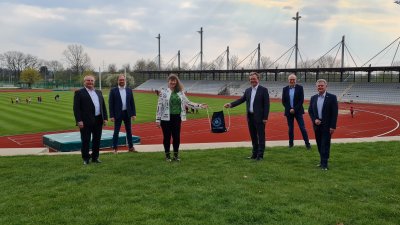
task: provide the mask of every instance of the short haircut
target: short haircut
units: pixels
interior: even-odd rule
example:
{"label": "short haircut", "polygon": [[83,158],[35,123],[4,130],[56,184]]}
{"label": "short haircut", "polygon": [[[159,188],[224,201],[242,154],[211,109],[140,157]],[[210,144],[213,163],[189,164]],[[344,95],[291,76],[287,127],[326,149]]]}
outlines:
{"label": "short haircut", "polygon": [[289,80],[291,76],[292,78],[294,75],[294,79],[297,79],[297,77],[295,73],[291,73],[288,77],[288,81]]}
{"label": "short haircut", "polygon": [[258,72],[250,72],[249,77],[255,75],[257,76],[257,79],[260,79],[260,76]]}
{"label": "short haircut", "polygon": [[320,83],[325,83],[326,86],[328,84],[326,80],[324,79],[318,79],[316,83],[317,86],[319,82]]}
{"label": "short haircut", "polygon": [[92,77],[94,81],[96,80],[95,76],[90,74],[91,75],[87,75],[84,77],[84,81],[85,81],[87,77]]}

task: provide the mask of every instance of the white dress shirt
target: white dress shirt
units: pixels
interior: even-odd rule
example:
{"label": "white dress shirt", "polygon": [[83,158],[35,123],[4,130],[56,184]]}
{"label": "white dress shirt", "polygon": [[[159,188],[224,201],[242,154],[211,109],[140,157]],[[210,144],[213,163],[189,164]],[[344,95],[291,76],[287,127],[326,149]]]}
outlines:
{"label": "white dress shirt", "polygon": [[123,87],[119,86],[119,92],[121,97],[122,105],[122,111],[127,110],[126,103],[126,91],[125,87]]}
{"label": "white dress shirt", "polygon": [[253,105],[255,97],[257,90],[257,89],[259,85],[255,86],[257,87],[252,87],[251,97],[249,111],[250,113],[254,113]]}
{"label": "white dress shirt", "polygon": [[87,88],[86,89],[88,92],[90,96],[95,107],[95,116],[99,116],[101,113],[100,109],[100,105],[99,98],[96,92],[95,93],[95,89],[91,90]]}

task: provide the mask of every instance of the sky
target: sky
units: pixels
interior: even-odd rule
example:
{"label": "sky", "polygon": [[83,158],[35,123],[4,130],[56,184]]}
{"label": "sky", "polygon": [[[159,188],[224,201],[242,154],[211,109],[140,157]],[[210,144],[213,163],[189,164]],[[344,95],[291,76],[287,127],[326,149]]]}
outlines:
{"label": "sky", "polygon": [[[158,44],[157,35],[161,34],[161,57],[164,64],[174,58],[180,49],[182,62],[194,62],[193,58],[200,52],[200,35],[197,31],[203,28],[203,62],[212,62],[229,47],[231,56],[236,55],[241,60],[250,55],[260,42],[262,56],[270,57],[273,62],[295,44],[295,34],[296,22],[292,19],[299,11],[299,49],[303,60],[316,59],[323,55],[341,41],[343,34],[351,55],[359,66],[366,62],[400,36],[400,7],[391,0],[239,0],[112,0],[18,0],[8,1],[0,0],[0,54],[9,51],[18,51],[36,56],[45,60],[57,60],[65,64],[63,53],[67,46],[73,44],[81,45],[89,55],[94,68],[107,68],[107,64],[116,64],[118,68],[127,63],[133,64],[140,59],[155,60],[158,54]],[[389,66],[398,44],[394,44],[373,61],[374,65],[383,64]],[[346,62],[351,63],[348,56]]]}

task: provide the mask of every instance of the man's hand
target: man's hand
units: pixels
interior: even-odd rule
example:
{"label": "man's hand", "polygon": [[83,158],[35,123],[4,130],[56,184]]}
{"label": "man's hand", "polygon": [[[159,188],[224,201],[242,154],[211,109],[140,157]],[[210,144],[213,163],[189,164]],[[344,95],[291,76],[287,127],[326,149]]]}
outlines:
{"label": "man's hand", "polygon": [[161,127],[160,122],[156,122],[157,129],[158,128],[160,128]]}
{"label": "man's hand", "polygon": [[112,116],[110,119],[111,122],[115,122],[115,120]]}
{"label": "man's hand", "polygon": [[103,126],[106,126],[107,124],[107,120],[104,120],[103,122]]}
{"label": "man's hand", "polygon": [[332,135],[335,131],[335,129],[331,128],[330,129],[330,134]]}
{"label": "man's hand", "polygon": [[266,124],[267,122],[267,120],[263,120],[263,123]]}
{"label": "man's hand", "polygon": [[295,110],[294,109],[290,109],[290,114],[295,114]]}
{"label": "man's hand", "polygon": [[227,108],[231,108],[231,104],[229,103],[227,103],[223,105],[225,106],[223,107]]}
{"label": "man's hand", "polygon": [[78,127],[81,129],[85,127],[84,126],[83,121],[79,121],[78,123]]}
{"label": "man's hand", "polygon": [[321,123],[321,122],[319,119],[315,119],[314,123],[316,124],[314,125],[320,125]]}
{"label": "man's hand", "polygon": [[134,122],[136,120],[136,116],[132,116],[131,118]]}

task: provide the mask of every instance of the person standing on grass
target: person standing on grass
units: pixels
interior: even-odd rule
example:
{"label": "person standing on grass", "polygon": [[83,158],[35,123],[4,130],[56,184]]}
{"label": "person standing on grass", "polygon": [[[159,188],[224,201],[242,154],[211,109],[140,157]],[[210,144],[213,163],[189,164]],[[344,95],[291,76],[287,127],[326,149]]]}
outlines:
{"label": "person standing on grass", "polygon": [[186,113],[185,106],[198,109],[203,108],[209,107],[205,104],[194,103],[190,101],[186,96],[183,89],[184,89],[183,85],[176,74],[170,74],[167,80],[168,82],[168,88],[161,90],[159,94],[157,108],[156,117],[156,121],[157,127],[162,128],[163,138],[163,143],[165,154],[165,158],[168,162],[172,161],[170,154],[171,135],[173,140],[173,154],[174,152],[173,161],[180,161],[179,154],[180,139],[181,127],[181,122],[186,120]]}
{"label": "person standing on grass", "polygon": [[263,160],[265,148],[265,128],[267,120],[268,120],[270,105],[268,89],[259,84],[260,75],[256,72],[251,72],[249,76],[251,87],[246,89],[243,96],[239,99],[235,101],[224,105],[225,108],[232,108],[246,102],[247,116],[248,127],[252,142],[252,155],[247,159]]}
{"label": "person standing on grass", "polygon": [[288,126],[289,142],[289,148],[292,148],[294,144],[294,119],[296,119],[298,125],[301,131],[304,142],[307,149],[310,150],[311,148],[306,128],[305,127],[303,116],[304,112],[303,104],[304,100],[304,91],[301,85],[296,84],[297,77],[293,72],[288,78],[289,85],[283,88],[282,95],[282,103],[285,109],[284,114],[286,117]]}
{"label": "person standing on grass", "polygon": [[129,147],[128,151],[137,153],[133,145],[132,139],[132,135],[131,120],[136,120],[136,111],[133,93],[131,88],[126,87],[126,77],[123,75],[119,75],[118,80],[118,87],[112,88],[109,95],[109,105],[110,119],[114,124],[114,128],[112,148],[116,154],[118,150],[118,145],[119,133],[121,126],[123,120],[124,123],[127,137],[128,147]]}
{"label": "person standing on grass", "polygon": [[[75,91],[73,105],[73,110],[76,123],[80,130],[82,146],[81,147],[81,152],[83,160],[83,165],[88,165],[91,157],[93,163],[102,163],[99,159],[99,151],[102,132],[102,127],[106,125],[108,117],[106,107],[102,93],[100,90],[95,90],[94,86],[95,82],[95,79],[93,75],[88,75],[84,77],[84,88],[79,90]],[[89,149],[91,138],[92,135],[92,155],[89,154]]]}
{"label": "person standing on grass", "polygon": [[327,92],[327,81],[323,79],[319,79],[316,83],[318,94],[311,97],[310,104],[308,110],[313,126],[314,131],[319,153],[320,157],[320,163],[317,165],[323,170],[328,170],[328,160],[330,156],[330,152],[331,138],[336,129],[337,120],[338,116],[338,104],[336,95]]}

